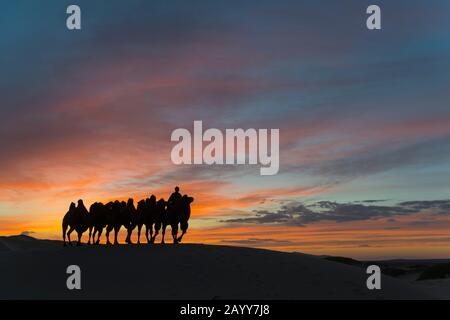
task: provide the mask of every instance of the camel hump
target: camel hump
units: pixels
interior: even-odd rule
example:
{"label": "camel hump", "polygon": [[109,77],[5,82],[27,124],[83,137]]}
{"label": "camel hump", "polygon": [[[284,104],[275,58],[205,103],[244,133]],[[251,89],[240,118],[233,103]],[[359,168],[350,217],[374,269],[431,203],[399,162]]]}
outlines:
{"label": "camel hump", "polygon": [[145,209],[146,205],[146,201],[145,200],[141,200],[138,202],[137,209],[139,211],[143,211]]}
{"label": "camel hump", "polygon": [[90,213],[94,213],[95,212],[98,205],[98,203],[96,202],[94,203],[90,206],[89,211]]}
{"label": "camel hump", "polygon": [[66,219],[72,215],[76,212],[76,206],[74,202],[71,202],[71,203],[68,210],[64,216],[64,219]]}
{"label": "camel hump", "polygon": [[83,202],[84,201],[80,199],[79,201],[78,199],[78,203],[76,208],[78,212],[84,214],[84,213],[88,213],[88,211],[85,206]]}

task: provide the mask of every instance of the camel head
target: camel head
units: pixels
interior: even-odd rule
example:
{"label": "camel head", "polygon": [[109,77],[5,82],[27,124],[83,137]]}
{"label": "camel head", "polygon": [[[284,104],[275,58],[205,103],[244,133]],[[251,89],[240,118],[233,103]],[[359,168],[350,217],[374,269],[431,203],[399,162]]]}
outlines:
{"label": "camel head", "polygon": [[186,196],[188,195],[183,195],[183,197],[182,198],[185,203],[188,204],[192,203],[194,200],[194,198],[192,197]]}

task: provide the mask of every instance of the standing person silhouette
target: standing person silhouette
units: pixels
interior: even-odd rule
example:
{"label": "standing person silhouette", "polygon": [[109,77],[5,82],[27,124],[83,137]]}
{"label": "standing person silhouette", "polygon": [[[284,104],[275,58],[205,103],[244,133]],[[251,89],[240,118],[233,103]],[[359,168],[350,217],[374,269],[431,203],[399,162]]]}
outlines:
{"label": "standing person silhouette", "polygon": [[172,193],[168,200],[168,204],[173,206],[175,204],[182,198],[182,196],[179,192],[179,188],[177,185],[175,188],[175,192]]}

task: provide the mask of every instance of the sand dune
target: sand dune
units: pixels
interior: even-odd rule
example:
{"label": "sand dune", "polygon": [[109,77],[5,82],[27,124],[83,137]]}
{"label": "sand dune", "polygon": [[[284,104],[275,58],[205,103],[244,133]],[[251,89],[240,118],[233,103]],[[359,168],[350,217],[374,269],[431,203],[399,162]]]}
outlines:
{"label": "sand dune", "polygon": [[[168,245],[139,245],[63,247],[59,241],[37,240],[27,236],[0,237],[0,299],[7,299],[419,299],[432,297],[405,282],[393,278],[382,276],[382,290],[367,290],[366,285],[367,276],[364,269],[327,260],[314,256],[297,253],[288,253],[248,248],[194,244]],[[66,288],[66,267],[72,264],[80,266],[82,273],[82,289],[71,291]]]}

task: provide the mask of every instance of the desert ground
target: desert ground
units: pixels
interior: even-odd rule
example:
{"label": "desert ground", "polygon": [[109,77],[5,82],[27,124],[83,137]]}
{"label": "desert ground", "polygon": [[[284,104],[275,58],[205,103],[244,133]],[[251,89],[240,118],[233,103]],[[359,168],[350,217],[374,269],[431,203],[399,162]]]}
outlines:
{"label": "desert ground", "polygon": [[[291,253],[249,248],[195,244],[138,245],[98,246],[90,245],[63,247],[61,241],[39,240],[25,235],[0,237],[0,299],[207,299],[414,299],[450,298],[449,279],[430,279],[418,281],[414,280],[414,272],[418,275],[427,268],[426,263],[414,261],[414,265],[418,266],[413,273],[392,272],[398,276],[382,275],[382,290],[368,290],[366,286],[367,274],[363,262],[332,257],[321,257],[299,253]],[[81,290],[68,290],[66,286],[67,277],[66,268],[75,264],[81,268]],[[408,262],[403,261],[403,265],[394,267],[390,268],[408,269]]]}
{"label": "desert ground", "polygon": [[374,264],[379,265],[383,273],[390,276],[408,283],[417,288],[421,291],[429,295],[438,299],[450,299],[450,259],[406,259],[378,261],[360,261],[352,259],[340,257],[325,257],[325,259],[365,268],[369,265]]}

